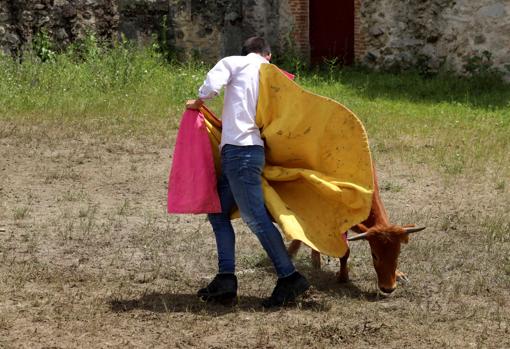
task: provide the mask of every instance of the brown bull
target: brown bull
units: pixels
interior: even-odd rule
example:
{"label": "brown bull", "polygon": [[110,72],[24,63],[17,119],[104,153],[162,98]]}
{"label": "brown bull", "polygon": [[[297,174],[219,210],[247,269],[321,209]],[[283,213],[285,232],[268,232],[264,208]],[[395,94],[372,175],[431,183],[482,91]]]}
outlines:
{"label": "brown bull", "polygon": [[[391,293],[397,288],[397,278],[405,278],[405,275],[397,270],[398,259],[400,252],[401,244],[408,242],[410,233],[416,232],[426,228],[415,228],[411,226],[400,226],[390,224],[386,211],[380,197],[378,182],[374,166],[374,191],[371,210],[368,218],[363,222],[351,228],[351,230],[359,234],[348,239],[349,241],[362,240],[367,240],[370,245],[373,263],[377,276],[379,289],[386,293]],[[350,252],[349,248],[346,253],[340,260],[340,270],[337,274],[338,281],[346,283],[349,279],[347,263]],[[297,252],[301,244],[301,241],[296,240],[291,242],[288,249],[290,255],[294,256]],[[321,261],[319,252],[312,250],[312,262],[315,268],[320,268]]]}

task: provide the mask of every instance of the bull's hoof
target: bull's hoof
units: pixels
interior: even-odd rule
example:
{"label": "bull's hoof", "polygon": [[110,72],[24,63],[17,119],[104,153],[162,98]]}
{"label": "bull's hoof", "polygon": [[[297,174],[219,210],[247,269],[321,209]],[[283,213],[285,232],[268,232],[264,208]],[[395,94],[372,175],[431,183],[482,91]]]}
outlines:
{"label": "bull's hoof", "polygon": [[316,270],[320,270],[321,268],[321,258],[320,253],[316,251],[312,251],[311,256],[311,260],[313,269]]}
{"label": "bull's hoof", "polygon": [[349,275],[347,273],[337,272],[336,275],[337,282],[341,283],[345,283],[349,282]]}

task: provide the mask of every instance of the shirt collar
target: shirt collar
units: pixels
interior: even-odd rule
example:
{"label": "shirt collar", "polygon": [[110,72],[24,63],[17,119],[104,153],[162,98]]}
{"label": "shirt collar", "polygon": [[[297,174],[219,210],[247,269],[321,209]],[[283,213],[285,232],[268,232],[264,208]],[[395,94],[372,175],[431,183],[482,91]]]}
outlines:
{"label": "shirt collar", "polygon": [[253,53],[249,53],[247,56],[251,58],[255,58],[263,62],[264,63],[269,63],[264,57],[259,54],[255,53],[251,52]]}

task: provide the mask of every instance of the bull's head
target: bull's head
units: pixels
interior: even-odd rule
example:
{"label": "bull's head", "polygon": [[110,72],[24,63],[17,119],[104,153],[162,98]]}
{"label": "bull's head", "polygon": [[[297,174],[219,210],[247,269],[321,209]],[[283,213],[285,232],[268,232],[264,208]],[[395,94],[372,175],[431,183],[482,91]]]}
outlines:
{"label": "bull's head", "polygon": [[397,267],[400,250],[402,243],[407,243],[409,239],[409,234],[423,230],[426,228],[404,227],[393,225],[377,225],[368,229],[361,224],[357,226],[363,233],[349,238],[348,241],[363,240],[367,240],[370,245],[373,262],[374,267],[376,271],[378,280],[378,285],[381,291],[385,293],[391,293],[397,288]]}

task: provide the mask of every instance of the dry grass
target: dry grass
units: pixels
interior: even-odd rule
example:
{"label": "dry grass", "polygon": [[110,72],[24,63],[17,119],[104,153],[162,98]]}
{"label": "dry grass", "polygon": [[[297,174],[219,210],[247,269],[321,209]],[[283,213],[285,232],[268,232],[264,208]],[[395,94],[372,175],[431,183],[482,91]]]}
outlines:
{"label": "dry grass", "polygon": [[211,230],[203,216],[170,216],[165,213],[166,181],[171,160],[170,124],[164,120],[148,120],[145,128],[160,130],[150,139],[143,133],[128,137],[113,124],[102,129],[78,127],[70,122],[0,120],[0,141],[0,270],[0,348],[135,347],[192,348],[324,348],[409,347],[510,348],[510,230],[508,178],[496,178],[490,174],[501,170],[489,165],[485,177],[468,171],[446,173],[437,167],[403,158],[401,148],[377,153],[383,199],[394,222],[426,224],[430,229],[413,238],[401,255],[401,268],[412,280],[387,297],[378,294],[368,246],[361,242],[353,245],[350,262],[352,282],[343,286],[334,282],[334,273],[338,267],[338,260],[324,258],[323,271],[311,270],[308,249],[303,248],[297,259],[298,266],[312,282],[314,290],[296,306],[274,311],[264,311],[258,303],[270,293],[274,283],[274,274],[258,243],[241,223],[237,222],[240,301],[238,306],[231,308],[200,303],[194,294],[215,272],[215,245]]}
{"label": "dry grass", "polygon": [[430,228],[412,238],[402,251],[401,268],[412,280],[388,297],[378,294],[367,243],[352,244],[351,283],[342,286],[333,280],[339,260],[325,258],[322,272],[312,270],[307,248],[302,248],[296,263],[313,284],[313,291],[295,307],[265,312],[258,303],[272,291],[275,275],[258,242],[242,223],[237,222],[240,305],[230,308],[200,303],[194,293],[216,273],[215,244],[211,229],[204,216],[166,215],[166,188],[174,135],[183,100],[193,96],[207,68],[193,63],[166,65],[153,51],[132,51],[122,46],[78,62],[70,55],[59,55],[52,64],[28,59],[21,64],[2,57],[0,63],[0,125],[0,348],[97,348],[118,347],[205,348],[455,347],[509,348],[510,304],[510,168],[508,157],[510,150],[510,89],[499,84],[446,77],[423,79],[415,74],[396,75],[348,70],[332,71],[326,76],[310,72],[297,77],[301,86],[343,102],[360,116],[367,128],[379,172],[383,200],[394,223],[423,223]]}

